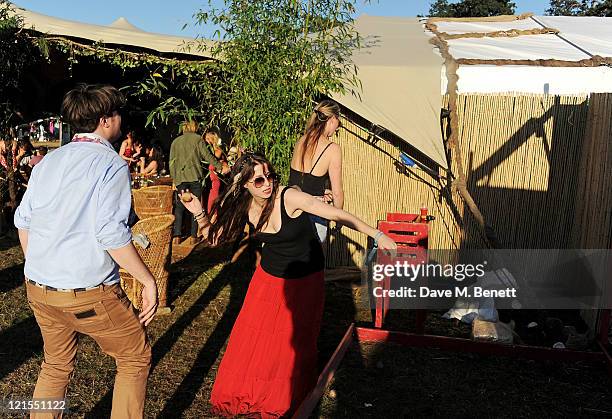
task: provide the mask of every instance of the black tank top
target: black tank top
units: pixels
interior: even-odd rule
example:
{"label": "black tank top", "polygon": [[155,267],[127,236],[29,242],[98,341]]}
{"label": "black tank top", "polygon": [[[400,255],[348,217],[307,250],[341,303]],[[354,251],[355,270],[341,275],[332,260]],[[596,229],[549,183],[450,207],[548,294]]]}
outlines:
{"label": "black tank top", "polygon": [[313,165],[309,173],[305,173],[292,168],[290,168],[289,186],[298,186],[304,192],[314,196],[322,196],[329,181],[329,174],[327,173],[321,176],[316,176],[312,174],[312,172],[319,161],[331,143],[330,142],[321,153]]}
{"label": "black tank top", "polygon": [[280,203],[281,207],[281,229],[276,233],[257,233],[256,237],[264,243],[262,250],[261,266],[264,271],[272,275],[286,279],[296,279],[324,270],[324,257],[322,248],[308,214],[304,212],[295,218],[291,218],[286,212],[284,199],[286,191],[291,188],[285,188],[281,193]]}

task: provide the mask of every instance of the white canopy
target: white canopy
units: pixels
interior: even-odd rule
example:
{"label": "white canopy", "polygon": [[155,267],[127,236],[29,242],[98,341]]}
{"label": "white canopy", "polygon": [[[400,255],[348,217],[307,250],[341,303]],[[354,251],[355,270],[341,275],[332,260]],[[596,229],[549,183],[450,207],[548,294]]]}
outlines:
{"label": "white canopy", "polygon": [[125,18],[124,17],[120,17],[113,22],[109,25],[108,26],[110,27],[128,30],[134,31],[138,31],[143,32],[141,29],[135,26]]}
{"label": "white canopy", "polygon": [[209,57],[208,53],[195,49],[188,46],[193,43],[194,39],[148,32],[141,30],[130,23],[124,18],[119,18],[108,26],[89,24],[62,19],[44,15],[20,8],[15,8],[16,12],[23,17],[25,26],[41,33],[85,39],[90,41],[113,45],[123,45],[144,48],[163,53],[188,54],[204,57]]}
{"label": "white canopy", "polygon": [[522,30],[539,29],[546,27],[559,30],[559,36],[550,34],[526,35],[516,37],[448,39],[451,53],[454,58],[515,59],[555,59],[575,61],[591,57],[588,53],[605,57],[612,57],[612,18],[598,17],[538,16],[533,16],[526,19],[516,20],[508,22],[440,21],[435,22],[439,32],[445,32],[451,34],[460,34],[485,32],[508,31],[512,29]]}
{"label": "white canopy", "polygon": [[[548,34],[524,35],[514,37],[494,37],[447,39],[450,53],[456,59],[501,60],[561,60],[570,62],[588,59],[595,55],[603,57],[612,57],[612,18],[597,17],[534,16],[526,19],[502,22],[468,21],[435,21],[438,31],[450,34],[457,34],[539,29],[546,27],[559,30],[559,35]],[[606,66],[592,67],[573,67],[568,62],[567,66],[560,65],[556,67],[504,65],[461,65],[457,73],[459,77],[458,86],[459,93],[479,93],[512,92],[544,94],[580,94],[612,92],[612,68]],[[442,93],[447,93],[447,84],[443,71],[442,84]]]}
{"label": "white canopy", "polygon": [[439,116],[442,103],[440,92],[440,69],[443,61],[435,52],[418,19],[378,17],[363,15],[354,24],[367,46],[354,52],[352,59],[358,67],[358,75],[363,87],[358,96],[350,93],[333,95],[334,99],[369,121],[392,132],[409,143],[441,166],[447,167],[443,144],[440,137]]}

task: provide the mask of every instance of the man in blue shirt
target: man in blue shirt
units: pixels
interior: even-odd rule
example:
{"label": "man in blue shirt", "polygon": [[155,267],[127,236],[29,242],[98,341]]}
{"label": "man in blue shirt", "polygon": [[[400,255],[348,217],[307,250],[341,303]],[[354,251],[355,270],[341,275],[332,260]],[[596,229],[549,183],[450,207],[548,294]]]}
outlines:
{"label": "man in blue shirt", "polygon": [[[151,351],[144,327],[153,319],[157,306],[157,290],[155,280],[139,256],[131,241],[131,232],[127,223],[131,205],[130,176],[127,164],[114,150],[111,143],[119,138],[121,125],[120,109],[126,103],[123,95],[115,87],[80,85],[65,95],[62,105],[62,115],[78,133],[70,143],[51,153],[33,168],[27,191],[16,211],[14,220],[25,256],[25,274],[28,299],[43,336],[45,357],[34,392],[34,399],[64,399],[76,356],[78,332],[91,336],[105,352],[116,359],[117,369],[113,397],[112,418],[143,418],[146,384],[150,367]],[[137,316],[119,284],[118,266],[125,269],[144,286],[142,312]],[[50,417],[59,417],[61,412],[53,412]]]}

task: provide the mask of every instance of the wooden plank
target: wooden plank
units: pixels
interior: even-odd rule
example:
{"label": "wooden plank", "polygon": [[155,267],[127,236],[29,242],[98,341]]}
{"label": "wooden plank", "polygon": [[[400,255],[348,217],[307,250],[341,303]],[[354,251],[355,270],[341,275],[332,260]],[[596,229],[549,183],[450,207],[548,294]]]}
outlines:
{"label": "wooden plank", "polygon": [[424,347],[463,352],[470,352],[488,355],[516,357],[546,361],[550,360],[571,362],[576,361],[605,362],[606,358],[603,352],[572,351],[572,350],[520,345],[506,345],[488,342],[478,342],[468,339],[429,335],[415,334],[410,333],[357,327],[356,331],[358,342],[378,342],[385,343],[389,342],[414,347]]}
{"label": "wooden plank", "polygon": [[334,352],[323,370],[319,376],[316,386],[303,401],[292,417],[294,419],[308,419],[310,415],[318,403],[326,388],[333,378],[335,373],[347,350],[353,340],[355,327],[352,323],[347,330],[343,338]]}

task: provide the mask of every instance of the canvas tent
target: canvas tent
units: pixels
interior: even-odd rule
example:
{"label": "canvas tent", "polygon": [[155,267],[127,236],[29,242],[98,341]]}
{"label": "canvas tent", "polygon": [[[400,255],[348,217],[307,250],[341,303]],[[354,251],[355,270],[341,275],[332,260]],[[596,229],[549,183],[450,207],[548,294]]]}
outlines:
{"label": "canvas tent", "polygon": [[[462,164],[464,184],[489,225],[494,228],[500,242],[510,248],[538,248],[605,247],[612,239],[612,218],[604,208],[612,208],[612,194],[601,180],[612,176],[612,129],[611,125],[612,87],[612,18],[549,17],[524,15],[489,18],[421,20],[420,31],[426,38],[407,35],[417,24],[414,19],[361,16],[355,23],[363,38],[396,41],[371,44],[354,55],[363,86],[362,103],[355,97],[333,97],[367,121],[344,121],[349,129],[340,131],[338,141],[342,147],[345,185],[345,209],[374,224],[389,212],[411,213],[425,205],[436,218],[429,244],[436,249],[460,249],[466,246],[482,246],[482,230],[463,196],[458,195],[458,161]],[[402,166],[399,154],[403,141],[416,145],[414,124],[424,125],[431,121],[410,119],[414,108],[431,108],[431,102],[420,90],[419,81],[440,98],[441,107],[453,110],[456,151],[449,153],[450,177]],[[343,229],[342,234],[333,237],[328,256],[328,266],[361,265],[366,242],[359,234]],[[440,127],[440,113],[429,109],[437,129],[427,139],[438,151],[450,143],[450,137],[444,141],[448,119]],[[370,124],[380,125],[397,136],[373,143]],[[458,78],[450,89],[444,61],[451,61],[449,75],[456,71]],[[432,45],[432,41],[446,44],[449,57]],[[401,130],[382,120],[392,114],[395,126],[409,121]],[[420,80],[412,80],[420,70],[428,75]],[[398,76],[393,71],[397,63],[404,67]],[[421,98],[407,96],[414,92],[421,94]],[[418,150],[429,153],[423,145]]]}
{"label": "canvas tent", "polygon": [[168,54],[187,54],[206,58],[210,58],[209,53],[193,48],[193,38],[182,37],[146,32],[133,25],[124,18],[120,17],[108,26],[77,22],[44,15],[21,8],[16,8],[16,13],[23,17],[25,27],[49,35],[56,35],[103,43],[107,45],[122,45],[146,49]]}
{"label": "canvas tent", "polygon": [[[494,60],[562,60],[569,63],[587,59],[592,55],[612,57],[612,25],[609,18],[590,18],[532,16],[525,18],[506,21],[437,21],[438,32],[461,38],[447,39],[450,54],[459,62],[457,93],[479,92],[483,93],[512,92],[559,94],[571,94],[612,91],[612,68],[603,66],[590,67],[566,65],[548,66],[524,65],[494,65]],[[407,142],[442,168],[448,167],[440,135],[439,118],[442,105],[440,93],[447,93],[447,81],[442,59],[434,46],[429,43],[431,33],[423,28],[423,22],[415,18],[396,18],[361,15],[354,24],[364,40],[365,48],[354,52],[353,59],[363,88],[344,94],[334,94],[333,98],[372,124],[390,132]],[[81,23],[48,16],[18,8],[18,13],[23,16],[26,26],[43,33],[99,42],[109,45],[124,45],[152,50],[162,53],[185,54],[210,58],[206,52],[189,47],[194,39],[144,32],[121,17],[107,26]],[[560,32],[499,37],[470,37],[465,34],[522,31],[526,33],[544,27]],[[481,64],[462,65],[461,60],[482,60]]]}
{"label": "canvas tent", "polygon": [[370,122],[389,131],[408,142],[444,169],[447,165],[443,144],[440,139],[439,116],[442,103],[439,92],[440,80],[440,70],[443,60],[436,54],[418,19],[376,17],[364,15],[357,20],[355,25],[363,40],[364,47],[354,53],[352,60],[358,67],[358,75],[363,88],[343,94],[332,94],[334,99]]}
{"label": "canvas tent", "polygon": [[[595,56],[607,58],[612,57],[612,18],[586,17],[525,16],[496,19],[439,20],[435,22],[439,33],[450,35],[447,41],[451,56],[459,61],[457,93],[478,93],[513,92],[547,94],[574,94],[612,91],[612,69],[610,65],[590,66],[578,64]],[[379,17],[362,15],[354,23],[366,46],[354,52],[352,59],[357,66],[362,88],[343,94],[334,94],[333,98],[374,125],[386,129],[411,144],[443,168],[448,167],[440,134],[439,118],[441,105],[441,96],[448,93],[446,70],[436,49],[429,42],[432,33],[422,27],[426,21],[413,18]],[[558,61],[549,67],[545,61]]]}

